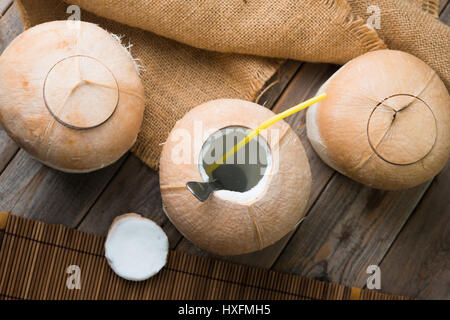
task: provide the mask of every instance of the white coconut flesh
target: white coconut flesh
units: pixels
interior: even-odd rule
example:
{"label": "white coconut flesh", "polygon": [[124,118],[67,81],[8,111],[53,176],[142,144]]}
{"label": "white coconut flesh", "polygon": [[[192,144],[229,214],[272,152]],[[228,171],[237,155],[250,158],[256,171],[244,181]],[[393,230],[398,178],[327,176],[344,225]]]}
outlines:
{"label": "white coconut flesh", "polygon": [[[252,140],[244,147],[239,150],[232,156],[226,159],[224,166],[230,164],[239,166],[244,177],[236,177],[230,176],[231,180],[227,182],[233,184],[237,181],[246,181],[245,185],[237,187],[242,188],[246,191],[241,192],[229,190],[218,190],[213,193],[221,199],[243,204],[251,202],[258,198],[263,192],[271,174],[272,164],[272,158],[269,146],[263,137],[259,135]],[[212,179],[212,174],[208,175],[206,171],[211,164],[217,159],[221,159],[224,153],[226,152],[247,135],[250,129],[238,126],[231,126],[217,131],[208,138],[202,147],[199,158],[199,168],[201,176],[204,181],[210,181]]]}
{"label": "white coconut flesh", "polygon": [[105,255],[110,266],[117,275],[127,280],[140,281],[145,280],[155,275],[163,268],[166,263],[169,246],[167,237],[164,231],[154,222],[137,214],[125,214],[115,219],[109,231],[105,244]]}

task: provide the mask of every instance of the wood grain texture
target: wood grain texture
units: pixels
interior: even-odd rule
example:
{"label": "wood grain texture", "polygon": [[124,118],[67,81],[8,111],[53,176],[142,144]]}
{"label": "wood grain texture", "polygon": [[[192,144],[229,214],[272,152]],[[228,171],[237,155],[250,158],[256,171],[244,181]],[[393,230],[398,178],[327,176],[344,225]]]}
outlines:
{"label": "wood grain texture", "polygon": [[417,207],[393,245],[380,265],[382,282],[381,286],[383,291],[393,293],[400,292],[413,298],[428,299],[450,299],[450,201],[447,201],[450,189],[450,164],[448,164],[444,171],[434,179],[426,195]]}
{"label": "wood grain texture", "polygon": [[266,83],[260,91],[256,98],[254,102],[272,109],[275,105],[277,101],[283,93],[292,79],[301,67],[303,63],[299,61],[287,60],[281,65],[279,69]]}
{"label": "wood grain texture", "polygon": [[33,159],[25,151],[20,150],[0,176],[0,208],[15,215],[41,220],[47,223],[54,223],[61,224],[71,227],[75,227],[94,203],[100,194],[120,167],[126,156],[107,168],[88,174],[69,174],[57,171],[45,166]]}
{"label": "wood grain texture", "polygon": [[441,8],[440,20],[447,25],[450,25],[450,1],[448,2],[447,2],[446,6]]}
{"label": "wood grain texture", "polygon": [[450,0],[440,0],[440,6],[439,4],[440,12],[442,12],[447,5],[448,5],[449,1]]}
{"label": "wood grain texture", "polygon": [[416,188],[395,192],[377,190],[366,187],[337,173],[332,179],[312,209],[308,216],[284,250],[274,266],[275,270],[294,273],[329,281],[337,281],[348,285],[360,287],[364,286],[367,278],[366,270],[367,266],[379,264],[429,185],[425,184]]}
{"label": "wood grain texture", "polygon": [[0,3],[0,17],[6,12],[8,8],[12,5],[13,1],[14,0],[1,0]]}
{"label": "wood grain texture", "polygon": [[21,21],[19,12],[16,3],[14,3],[9,7],[4,7],[9,9],[1,16],[0,21],[0,52],[3,52],[4,50],[13,39],[23,31],[23,22]]}
{"label": "wood grain texture", "polygon": [[[0,54],[4,51],[9,43],[19,34],[23,31],[23,25],[19,18],[17,8],[14,3],[11,7],[12,1],[1,0],[0,5]],[[1,173],[18,150],[19,148],[7,134],[0,124],[0,173]]]}
{"label": "wood grain texture", "polygon": [[78,227],[79,230],[101,235],[106,235],[110,225],[115,217],[122,214],[131,212],[138,213],[154,221],[163,228],[168,237],[171,248],[175,246],[181,238],[180,234],[170,222],[162,210],[160,190],[159,189],[159,177],[157,173],[148,167],[133,155],[130,155],[121,169],[111,182],[106,190],[99,198]]}
{"label": "wood grain texture", "polygon": [[13,157],[15,155],[19,148],[12,140],[7,134],[1,126],[0,127],[0,173],[3,172],[3,171],[9,162]]}

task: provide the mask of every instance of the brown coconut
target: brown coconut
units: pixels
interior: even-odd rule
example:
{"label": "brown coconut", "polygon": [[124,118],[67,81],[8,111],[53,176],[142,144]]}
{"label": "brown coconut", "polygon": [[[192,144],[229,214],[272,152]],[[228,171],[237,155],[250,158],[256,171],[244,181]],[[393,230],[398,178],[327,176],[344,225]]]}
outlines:
{"label": "brown coconut", "polygon": [[349,62],[337,72],[320,88],[319,93],[327,92],[328,98],[313,106],[307,111],[307,135],[314,149],[327,164],[348,177],[374,188],[393,190],[414,187],[434,177],[443,169],[450,155],[450,96],[445,86],[435,71],[418,58],[404,52],[388,50],[381,50],[368,53]]}
{"label": "brown coconut", "polygon": [[55,21],[36,26],[19,35],[8,47],[0,57],[0,121],[5,129],[15,142],[37,159],[54,168],[69,172],[86,172],[98,169],[108,165],[120,158],[135,142],[142,121],[144,108],[144,90],[135,63],[128,51],[121,45],[117,39],[96,25],[80,21],[79,29],[65,21]]}
{"label": "brown coconut", "polygon": [[[202,146],[210,135],[221,129],[233,126],[240,126],[253,129],[275,114],[266,108],[251,102],[232,99],[221,99],[207,102],[191,110],[176,124],[164,145],[160,162],[160,180],[163,203],[167,216],[182,234],[202,249],[221,255],[237,255],[259,250],[272,244],[294,229],[304,215],[311,188],[311,175],[308,160],[304,149],[298,137],[285,121],[280,121],[260,133],[266,141],[272,157],[271,169],[266,170],[265,182],[260,192],[239,201],[219,196],[221,192],[214,192],[207,202],[199,202],[185,187],[187,181],[203,181],[198,162],[193,160],[198,159],[201,148],[191,148],[190,160],[180,164],[173,160],[180,150],[180,145],[199,142]],[[200,121],[204,132],[210,133],[199,137],[195,130]],[[180,132],[186,133],[194,139],[180,142]]]}

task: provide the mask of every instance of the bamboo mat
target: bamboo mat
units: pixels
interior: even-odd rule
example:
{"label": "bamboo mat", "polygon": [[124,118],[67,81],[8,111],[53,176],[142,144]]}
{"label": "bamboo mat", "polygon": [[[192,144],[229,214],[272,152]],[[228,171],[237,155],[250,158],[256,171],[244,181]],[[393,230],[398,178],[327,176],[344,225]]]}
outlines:
{"label": "bamboo mat", "polygon": [[[316,300],[331,299],[383,299],[394,300],[407,298],[386,295],[376,291],[345,287],[341,285],[268,270],[244,266],[174,251],[169,252],[168,263],[159,274],[144,282],[133,282],[124,280],[115,275],[109,267],[104,256],[104,237],[85,233],[59,225],[51,225],[3,213],[0,214],[0,300],[9,299],[186,299],[308,299]],[[80,267],[80,289],[68,289],[67,282],[72,273],[66,270],[72,264]]]}

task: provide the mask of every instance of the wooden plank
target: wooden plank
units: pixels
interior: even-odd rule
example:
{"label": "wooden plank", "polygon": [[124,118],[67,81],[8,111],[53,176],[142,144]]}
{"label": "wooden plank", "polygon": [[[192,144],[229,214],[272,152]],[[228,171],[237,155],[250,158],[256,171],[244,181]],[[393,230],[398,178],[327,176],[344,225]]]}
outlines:
{"label": "wooden plank", "polygon": [[130,156],[121,169],[111,182],[108,187],[98,199],[78,228],[79,230],[102,235],[106,235],[109,227],[115,217],[122,214],[132,212],[138,213],[153,220],[162,227],[168,236],[170,244],[173,249],[181,238],[180,234],[170,222],[162,210],[158,174],[143,163],[133,155]]}
{"label": "wooden plank", "polygon": [[78,225],[81,220],[117,171],[126,157],[106,168],[89,174],[69,174],[57,171],[43,165],[33,159],[24,151],[20,150],[0,176],[0,207],[2,211],[10,212],[15,215],[41,220],[45,222],[61,224],[71,227]]}
{"label": "wooden plank", "polygon": [[[281,112],[296,104],[313,96],[324,82],[339,68],[334,65],[305,63],[291,82],[273,109],[277,113]],[[317,199],[333,173],[333,170],[324,164],[316,154],[312,148],[306,136],[305,119],[305,110],[286,119],[287,122],[295,129],[301,140],[305,148],[309,159],[313,180],[312,190],[308,205],[308,210]],[[293,233],[292,231],[282,239],[273,245],[260,251],[250,254],[231,257],[218,257],[203,251],[184,238],[177,247],[177,250],[181,250],[190,253],[224,259],[241,264],[270,268],[273,264],[291,237]]]}
{"label": "wooden plank", "polygon": [[16,3],[13,3],[6,12],[0,19],[0,53],[4,51],[4,50],[13,39],[23,31],[23,22],[21,21],[19,12]]}
{"label": "wooden plank", "polygon": [[447,5],[448,5],[449,1],[450,0],[440,0],[440,4],[439,7],[441,14]]}
{"label": "wooden plank", "polygon": [[269,108],[273,108],[280,97],[292,79],[301,67],[302,63],[303,62],[291,60],[287,60],[282,64],[277,73],[273,75],[271,79],[268,80],[261,90],[255,102]]}
{"label": "wooden plank", "polygon": [[393,245],[380,265],[381,273],[381,287],[383,292],[400,293],[411,297],[425,299],[450,299],[450,249],[450,231],[450,201],[447,200],[450,188],[450,163],[435,179],[421,202],[417,207],[414,213],[401,232]]}
{"label": "wooden plank", "polygon": [[441,9],[442,10],[440,16],[440,20],[447,25],[450,25],[450,1],[449,1],[446,6]]}
{"label": "wooden plank", "polygon": [[[23,29],[23,25],[19,18],[17,8],[15,4],[11,5],[12,1],[1,0],[0,9],[0,55],[7,46],[17,35],[21,33]],[[12,141],[4,130],[0,124],[0,174],[19,149],[17,145]],[[5,13],[5,12],[9,7],[9,10]]]}
{"label": "wooden plank", "polygon": [[0,127],[0,173],[3,172],[3,171],[9,162],[13,157],[15,155],[19,148],[12,140],[7,134],[1,126]]}
{"label": "wooden plank", "polygon": [[284,250],[274,266],[275,270],[294,273],[329,281],[333,281],[352,286],[362,287],[366,281],[366,268],[370,265],[378,265],[429,185],[429,182],[416,188],[395,192],[383,191],[369,188],[351,180],[337,173],[332,179],[312,209],[308,216]]}
{"label": "wooden plank", "polygon": [[8,8],[12,5],[13,1],[14,0],[1,0],[0,5],[0,17],[6,12]]}

